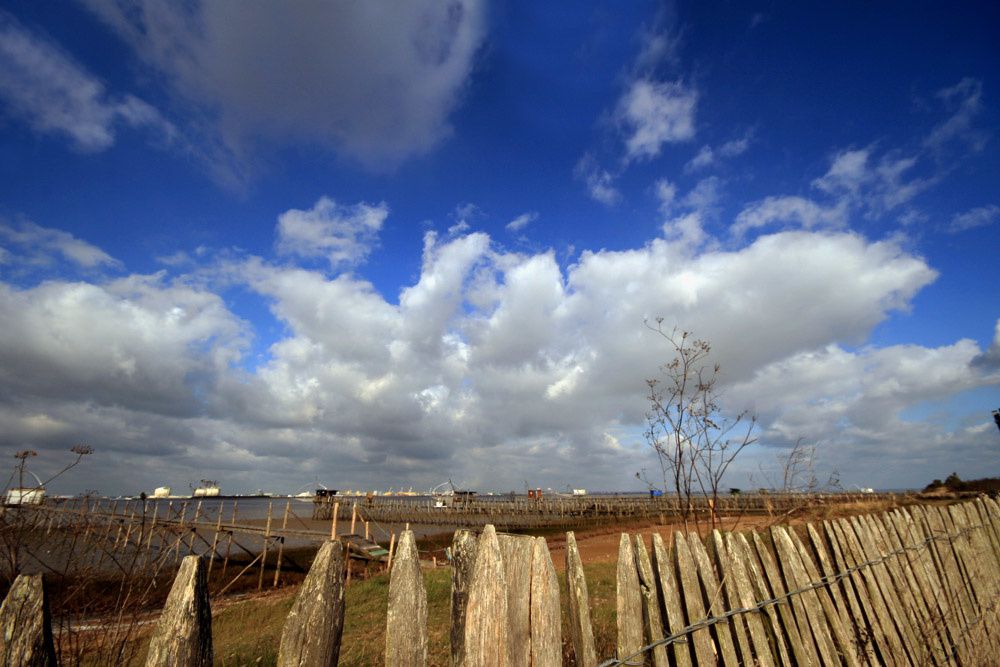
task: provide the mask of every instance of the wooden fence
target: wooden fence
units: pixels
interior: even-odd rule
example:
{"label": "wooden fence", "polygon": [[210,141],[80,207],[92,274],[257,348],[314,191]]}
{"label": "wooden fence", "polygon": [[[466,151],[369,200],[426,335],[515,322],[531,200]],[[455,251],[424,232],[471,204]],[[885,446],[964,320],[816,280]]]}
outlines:
{"label": "wooden fence", "polygon": [[[282,503],[268,502],[265,519],[252,520],[239,515],[239,501],[209,503],[187,500],[163,502],[136,499],[121,502],[98,498],[78,498],[56,505],[22,506],[16,512],[33,515],[25,521],[48,534],[74,534],[82,537],[83,543],[94,557],[114,559],[137,552],[142,554],[139,564],[158,573],[165,566],[176,566],[183,555],[205,555],[208,560],[208,574],[217,566],[225,579],[232,555],[253,559],[214,594],[222,594],[242,577],[256,575],[258,591],[266,584],[277,588],[283,567],[298,567],[286,552],[287,543],[319,544],[334,538],[344,541],[349,556],[357,559],[385,561],[390,551],[377,542],[366,520],[356,511],[348,510],[347,519],[339,524],[335,517],[319,531],[314,521],[308,522],[296,513],[291,498]],[[265,582],[265,570],[269,565],[274,571],[273,579]]]}
{"label": "wooden fence", "polygon": [[[693,534],[653,535],[650,546],[638,535],[621,535],[617,573],[617,655],[596,656],[586,580],[573,532],[567,534],[566,563],[568,628],[562,628],[559,586],[544,538],[500,535],[489,525],[479,534],[458,530],[453,541],[451,655],[455,666],[556,666],[568,655],[582,667],[633,665],[696,667],[711,665],[990,665],[1000,656],[1000,504],[986,497],[947,507],[914,507],[803,526],[800,531],[778,526],[764,532]],[[278,665],[336,665],[344,619],[345,546],[339,540],[324,543],[284,625]],[[151,641],[147,665],[209,665],[212,659],[210,602],[205,587],[205,559],[190,555],[183,562]],[[402,533],[390,574],[385,653],[387,666],[425,665],[428,651],[426,594],[413,532]],[[37,575],[19,577],[0,610],[1,649],[8,664],[54,664],[43,580]]]}
{"label": "wooden fence", "polygon": [[[353,513],[360,513],[365,519],[385,523],[404,523],[472,527],[494,526],[499,530],[524,530],[561,527],[579,527],[604,524],[611,520],[640,519],[655,519],[664,522],[681,514],[678,497],[670,495],[656,497],[634,496],[595,496],[528,498],[523,496],[497,496],[478,498],[445,497],[422,499],[377,496],[360,498],[336,496],[316,497],[313,508],[313,519],[329,520],[335,515],[342,519],[350,518]],[[838,493],[745,493],[722,496],[714,503],[717,514],[736,515],[784,514],[794,510],[823,505],[898,499],[898,494]],[[690,500],[692,513],[702,516],[709,515],[712,500],[707,497],[695,497]]]}

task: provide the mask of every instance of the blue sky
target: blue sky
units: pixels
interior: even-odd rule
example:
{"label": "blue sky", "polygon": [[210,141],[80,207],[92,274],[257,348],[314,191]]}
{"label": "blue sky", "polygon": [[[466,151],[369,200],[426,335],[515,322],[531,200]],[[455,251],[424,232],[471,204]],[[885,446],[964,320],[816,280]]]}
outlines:
{"label": "blue sky", "polygon": [[88,473],[63,482],[67,490],[131,491],[218,478],[228,490],[292,490],[316,480],[340,487],[431,486],[448,478],[482,488],[554,487],[631,488],[635,470],[655,466],[643,439],[645,381],[669,353],[642,323],[657,316],[710,340],[723,370],[726,408],[758,413],[761,439],[730,474],[733,486],[763,485],[798,438],[817,446],[817,465],[851,485],[905,488],[957,471],[965,477],[998,473],[1000,440],[988,411],[1000,406],[1000,240],[997,8],[989,3],[831,6],[728,3],[410,3],[404,12],[388,3],[207,3],[84,1],[58,5],[8,1],[0,13],[0,398],[0,446],[39,451],[38,468],[56,467],[70,445],[84,440],[97,448]]}

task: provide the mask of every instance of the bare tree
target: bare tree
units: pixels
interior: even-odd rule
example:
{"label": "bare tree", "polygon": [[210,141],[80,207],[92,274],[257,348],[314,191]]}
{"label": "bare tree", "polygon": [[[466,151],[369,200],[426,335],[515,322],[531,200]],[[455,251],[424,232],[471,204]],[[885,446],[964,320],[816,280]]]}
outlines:
{"label": "bare tree", "polygon": [[650,407],[647,417],[646,441],[655,452],[662,474],[665,488],[673,488],[685,527],[691,520],[698,521],[693,499],[696,494],[708,497],[712,528],[718,524],[718,500],[723,478],[732,463],[743,450],[757,440],[755,433],[756,417],[747,410],[731,417],[724,414],[720,403],[721,392],[717,384],[721,365],[710,360],[711,346],[707,341],[695,338],[690,332],[674,329],[668,332],[663,329],[663,318],[657,318],[655,326],[646,322],[646,326],[666,340],[674,357],[660,368],[661,378],[647,379]]}
{"label": "bare tree", "polygon": [[[772,490],[780,494],[785,501],[784,510],[776,515],[769,501],[767,508],[768,513],[771,517],[771,523],[778,523],[813,506],[817,501],[817,493],[842,491],[839,474],[836,470],[832,470],[825,481],[821,481],[816,471],[817,453],[817,444],[807,444],[803,438],[799,437],[787,453],[778,456],[780,483],[761,467],[760,472],[767,489]],[[758,481],[751,476],[752,484]]]}

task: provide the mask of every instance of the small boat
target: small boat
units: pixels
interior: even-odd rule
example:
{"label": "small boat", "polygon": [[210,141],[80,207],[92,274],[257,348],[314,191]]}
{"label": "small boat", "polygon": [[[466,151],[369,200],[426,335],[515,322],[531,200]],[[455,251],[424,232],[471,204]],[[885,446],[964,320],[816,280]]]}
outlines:
{"label": "small boat", "polygon": [[572,495],[577,496],[583,496],[587,495],[587,490],[585,489],[578,489],[574,488],[573,490],[572,488]]}

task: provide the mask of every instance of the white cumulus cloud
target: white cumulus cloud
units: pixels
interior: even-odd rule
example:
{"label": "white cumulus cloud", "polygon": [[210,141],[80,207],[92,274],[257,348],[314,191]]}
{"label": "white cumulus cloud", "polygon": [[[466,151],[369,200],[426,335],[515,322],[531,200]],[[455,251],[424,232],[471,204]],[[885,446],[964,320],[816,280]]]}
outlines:
{"label": "white cumulus cloud", "polygon": [[333,269],[358,264],[366,258],[377,238],[378,233],[389,213],[388,206],[384,203],[374,204],[360,203],[348,206],[340,205],[328,197],[323,197],[309,210],[291,209],[279,215],[277,229],[278,236],[277,247],[279,252],[306,258],[325,257]]}
{"label": "white cumulus cloud", "polygon": [[619,101],[616,115],[627,131],[625,142],[626,156],[629,160],[654,158],[659,155],[664,144],[688,141],[695,136],[695,116],[698,99],[698,92],[681,81],[659,81],[641,78],[632,82]]}

